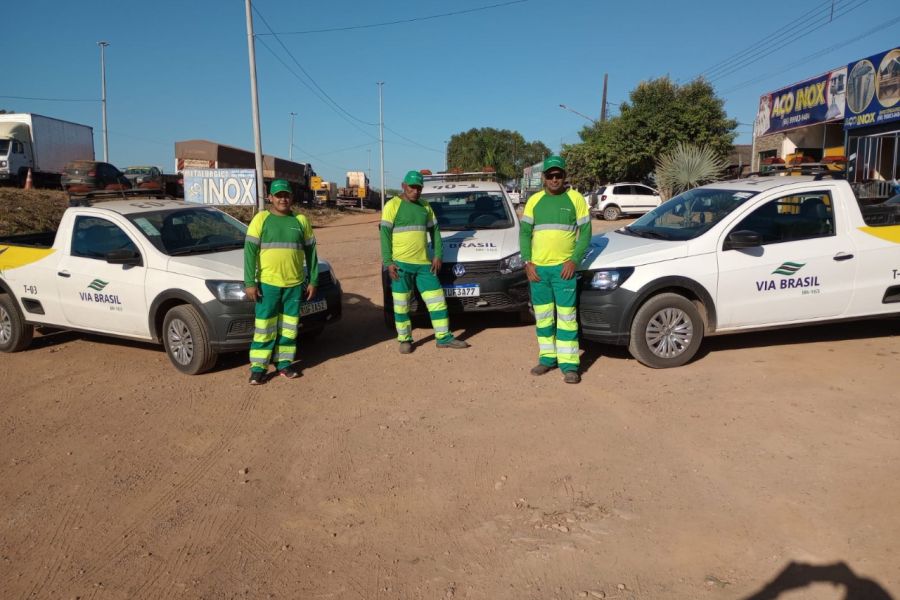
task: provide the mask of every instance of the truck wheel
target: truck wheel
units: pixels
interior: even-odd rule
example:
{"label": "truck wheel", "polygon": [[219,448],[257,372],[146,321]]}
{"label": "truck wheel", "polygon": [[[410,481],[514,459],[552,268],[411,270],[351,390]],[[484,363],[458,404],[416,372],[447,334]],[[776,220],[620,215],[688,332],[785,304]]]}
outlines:
{"label": "truck wheel", "polygon": [[611,221],[615,221],[620,217],[621,213],[620,209],[617,206],[611,205],[605,208],[602,213],[605,220]]}
{"label": "truck wheel", "polygon": [[21,351],[28,347],[33,337],[34,328],[25,322],[13,298],[6,294],[0,294],[0,352],[12,353]]}
{"label": "truck wheel", "polygon": [[681,366],[688,362],[698,350],[704,335],[704,326],[699,310],[690,300],[676,293],[662,293],[647,300],[637,311],[631,325],[629,351],[641,363],[652,368],[668,368]]}
{"label": "truck wheel", "polygon": [[191,305],[179,305],[169,310],[164,319],[162,336],[167,354],[175,368],[185,374],[194,375],[208,371],[213,367],[218,356],[210,347],[207,329],[197,310]]}

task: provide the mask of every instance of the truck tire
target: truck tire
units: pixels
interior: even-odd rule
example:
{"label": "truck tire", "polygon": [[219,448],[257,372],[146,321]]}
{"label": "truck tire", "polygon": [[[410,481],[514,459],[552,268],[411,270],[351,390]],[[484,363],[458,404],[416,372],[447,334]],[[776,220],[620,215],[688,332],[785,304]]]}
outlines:
{"label": "truck tire", "polygon": [[206,372],[213,367],[218,356],[210,347],[207,328],[197,309],[190,305],[179,305],[169,310],[164,318],[162,336],[167,354],[174,367],[181,372],[190,375],[194,375]]}
{"label": "truck tire", "polygon": [[613,205],[605,207],[602,213],[605,220],[610,221],[614,221],[618,219],[621,215],[621,211],[618,206]]}
{"label": "truck tire", "polygon": [[15,300],[8,294],[0,294],[0,352],[12,353],[21,351],[28,347],[33,337],[34,327],[26,323],[16,304]]}
{"label": "truck tire", "polygon": [[629,352],[641,363],[652,368],[668,368],[682,366],[694,356],[699,348],[704,335],[704,324],[699,311],[692,301],[677,293],[663,293],[650,298],[639,308],[632,321],[630,333]]}

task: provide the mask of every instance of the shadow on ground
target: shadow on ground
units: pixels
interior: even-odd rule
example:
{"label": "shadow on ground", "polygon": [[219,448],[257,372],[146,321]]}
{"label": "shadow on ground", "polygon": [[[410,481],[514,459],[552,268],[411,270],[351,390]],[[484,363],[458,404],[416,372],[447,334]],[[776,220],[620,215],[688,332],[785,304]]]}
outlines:
{"label": "shadow on ground", "polygon": [[792,591],[810,586],[816,583],[827,583],[844,588],[845,592],[844,600],[893,600],[892,596],[879,584],[874,580],[860,577],[844,562],[825,565],[814,565],[803,563],[791,562],[772,580],[754,594],[748,596],[743,600],[774,600]]}

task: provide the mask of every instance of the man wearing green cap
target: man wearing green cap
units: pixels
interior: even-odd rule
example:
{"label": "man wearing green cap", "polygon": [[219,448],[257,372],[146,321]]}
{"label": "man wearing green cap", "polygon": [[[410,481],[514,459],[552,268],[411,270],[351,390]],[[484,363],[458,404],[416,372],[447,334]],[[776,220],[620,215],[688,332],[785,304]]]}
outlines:
{"label": "man wearing green cap", "polygon": [[591,230],[589,207],[584,197],[573,189],[565,190],[566,163],[562,157],[553,155],[543,161],[544,189],[531,196],[527,201],[521,221],[520,236],[520,247],[530,285],[532,303],[535,313],[540,362],[530,370],[533,375],[543,375],[558,366],[563,373],[565,383],[580,383],[578,329],[576,309],[577,285],[575,273],[589,245]]}
{"label": "man wearing green cap", "polygon": [[[412,353],[411,321],[409,315],[409,304],[413,289],[418,288],[429,313],[438,348],[460,349],[469,347],[468,343],[455,339],[450,331],[448,311],[440,282],[437,276],[442,264],[442,243],[438,222],[432,209],[426,201],[420,199],[423,183],[422,173],[410,170],[404,178],[402,185],[403,192],[402,197],[396,196],[385,204],[382,215],[380,229],[382,259],[390,277],[394,309],[395,325],[397,330],[400,354]],[[433,246],[432,258],[429,260],[426,232],[430,232]]]}
{"label": "man wearing green cap", "polygon": [[265,383],[269,364],[273,357],[279,374],[291,380],[301,375],[292,365],[295,354],[301,299],[309,301],[315,296],[318,279],[318,264],[315,239],[311,225],[306,216],[292,213],[292,197],[290,185],[286,180],[278,179],[271,183],[268,199],[270,208],[255,215],[247,230],[244,254],[244,279],[246,296],[255,303],[255,329],[250,351],[251,372],[249,381],[252,386]]}

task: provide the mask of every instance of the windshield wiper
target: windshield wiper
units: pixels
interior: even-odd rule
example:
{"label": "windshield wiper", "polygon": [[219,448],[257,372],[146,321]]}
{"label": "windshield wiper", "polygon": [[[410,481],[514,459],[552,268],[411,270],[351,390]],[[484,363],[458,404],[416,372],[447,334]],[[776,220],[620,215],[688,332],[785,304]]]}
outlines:
{"label": "windshield wiper", "polygon": [[670,236],[663,234],[657,231],[651,229],[639,230],[635,229],[630,226],[626,226],[624,229],[631,234],[640,237],[652,239],[666,240],[669,241],[672,239]]}

